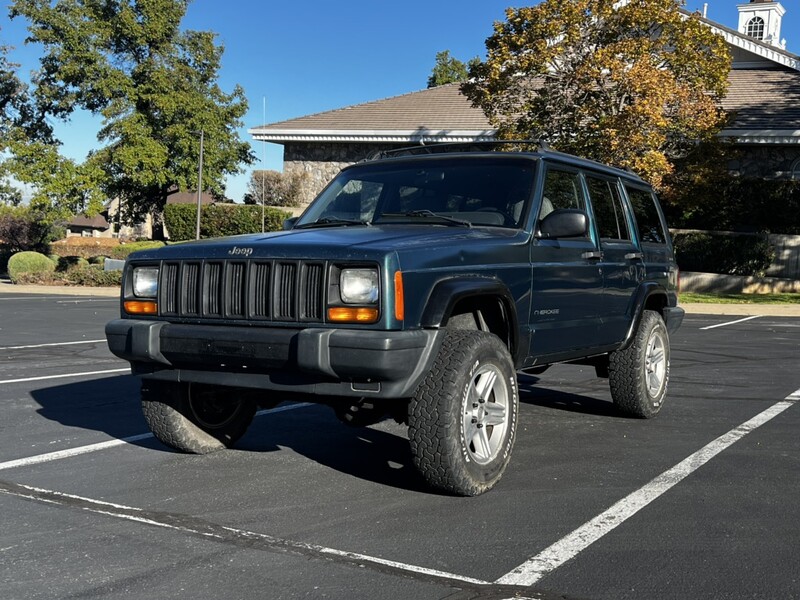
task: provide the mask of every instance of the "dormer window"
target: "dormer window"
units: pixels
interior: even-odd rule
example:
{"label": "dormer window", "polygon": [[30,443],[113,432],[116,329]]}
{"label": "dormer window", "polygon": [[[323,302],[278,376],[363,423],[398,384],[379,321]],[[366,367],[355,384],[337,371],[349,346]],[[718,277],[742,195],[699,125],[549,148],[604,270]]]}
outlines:
{"label": "dormer window", "polygon": [[765,24],[764,20],[760,17],[754,17],[747,22],[746,33],[747,36],[760,40],[764,40],[764,34]]}

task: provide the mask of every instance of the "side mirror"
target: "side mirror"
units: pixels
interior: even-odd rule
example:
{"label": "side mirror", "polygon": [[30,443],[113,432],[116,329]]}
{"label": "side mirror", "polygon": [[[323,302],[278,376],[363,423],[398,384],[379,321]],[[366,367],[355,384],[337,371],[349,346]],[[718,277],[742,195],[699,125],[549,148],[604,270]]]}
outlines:
{"label": "side mirror", "polygon": [[536,237],[544,239],[578,237],[586,237],[589,230],[589,222],[587,214],[583,211],[578,209],[558,209],[548,214],[540,223],[539,230]]}
{"label": "side mirror", "polygon": [[293,229],[294,226],[299,217],[290,217],[292,218],[285,219],[283,222],[283,230],[289,230]]}

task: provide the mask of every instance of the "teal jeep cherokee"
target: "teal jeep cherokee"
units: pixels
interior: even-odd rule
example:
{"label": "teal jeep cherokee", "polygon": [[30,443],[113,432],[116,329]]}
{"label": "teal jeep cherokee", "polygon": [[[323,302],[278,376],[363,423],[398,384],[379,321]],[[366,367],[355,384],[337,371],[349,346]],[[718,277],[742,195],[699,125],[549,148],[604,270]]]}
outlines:
{"label": "teal jeep cherokee", "polygon": [[588,364],[609,381],[614,404],[625,414],[648,418],[659,412],[666,396],[670,365],[669,334],[680,326],[684,312],[676,305],[678,271],[664,217],[652,187],[631,173],[554,151],[502,152],[425,148],[360,163],[343,169],[298,218],[286,222],[285,231],[208,240],[134,253],[125,264],[121,297],[121,317],[106,325],[109,348],[142,378],[142,408],[148,424],[158,440],[180,451],[202,453],[230,446],[244,434],[258,408],[298,399],[329,404],[342,421],[362,427],[390,416],[407,425],[414,463],[431,486],[458,495],[478,495],[495,486],[509,462],[516,434],[519,402],[517,372],[539,373],[553,363]]}

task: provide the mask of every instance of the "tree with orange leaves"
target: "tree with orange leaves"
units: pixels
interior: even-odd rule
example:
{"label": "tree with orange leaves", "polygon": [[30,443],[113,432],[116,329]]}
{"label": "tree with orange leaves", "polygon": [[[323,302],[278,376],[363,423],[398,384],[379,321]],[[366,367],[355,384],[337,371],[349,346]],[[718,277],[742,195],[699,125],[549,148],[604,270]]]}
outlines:
{"label": "tree with orange leaves", "polygon": [[634,170],[659,188],[673,169],[673,162],[697,142],[709,139],[721,129],[726,118],[718,103],[725,94],[731,59],[726,43],[696,16],[681,10],[681,0],[545,0],[537,6],[506,10],[506,21],[495,22],[493,35],[487,39],[487,59],[472,66],[469,81],[462,86],[464,93],[485,112],[503,139],[545,138],[554,148]]}

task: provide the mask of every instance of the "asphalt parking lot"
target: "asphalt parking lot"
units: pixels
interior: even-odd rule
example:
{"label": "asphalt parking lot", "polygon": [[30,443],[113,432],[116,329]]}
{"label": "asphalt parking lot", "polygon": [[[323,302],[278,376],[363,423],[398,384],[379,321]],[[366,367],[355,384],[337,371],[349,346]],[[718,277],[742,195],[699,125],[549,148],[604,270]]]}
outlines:
{"label": "asphalt parking lot", "polygon": [[606,383],[587,368],[558,365],[538,377],[522,376],[520,427],[511,465],[496,490],[476,498],[453,498],[428,491],[414,471],[403,427],[389,422],[358,430],[339,423],[328,408],[292,403],[261,414],[235,449],[205,456],[182,455],[168,450],[149,435],[138,406],[138,383],[104,345],[103,325],[118,314],[117,300],[108,297],[2,293],[0,305],[0,599],[65,598],[529,598],[621,599],[628,598],[800,598],[797,550],[800,546],[800,368],[800,319],[765,315],[689,315],[673,339],[671,386],[667,404],[657,418],[647,421],[622,418],[613,411]]}

